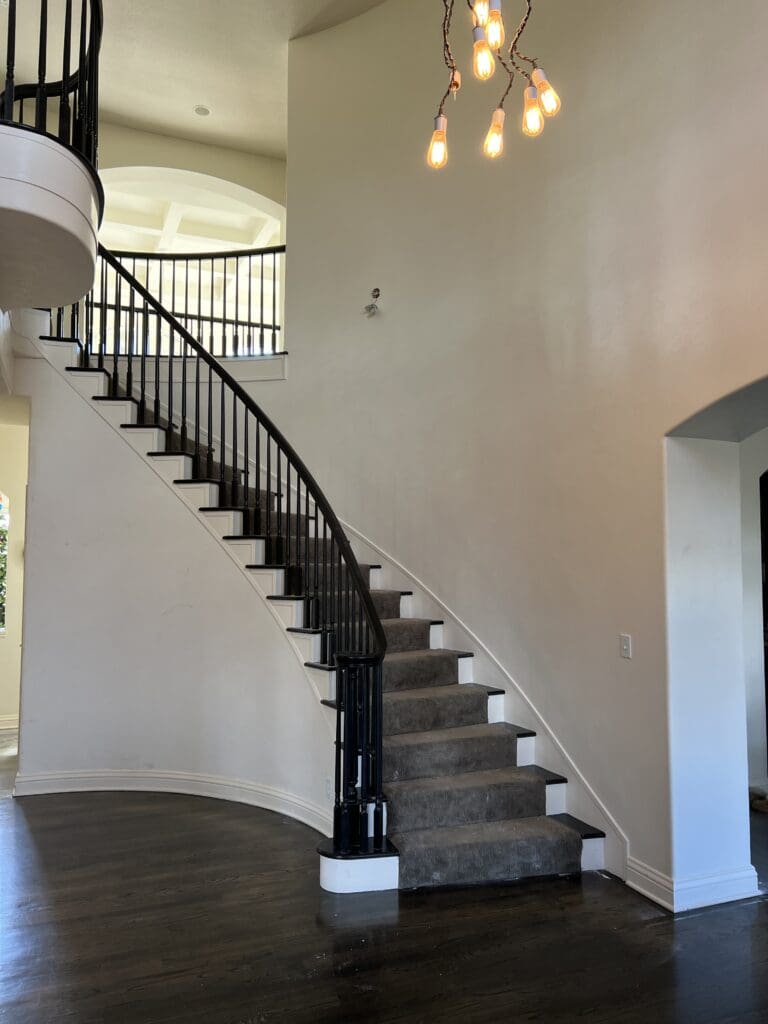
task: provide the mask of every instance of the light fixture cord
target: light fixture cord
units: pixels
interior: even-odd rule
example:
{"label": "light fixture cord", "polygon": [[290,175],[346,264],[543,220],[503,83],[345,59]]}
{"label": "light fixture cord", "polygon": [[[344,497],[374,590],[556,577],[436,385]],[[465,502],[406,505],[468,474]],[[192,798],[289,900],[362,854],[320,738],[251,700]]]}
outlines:
{"label": "light fixture cord", "polygon": [[526,0],[526,11],[511,42],[509,50],[509,60],[518,73],[526,77],[532,85],[531,74],[524,68],[519,65],[515,59],[517,57],[532,65],[534,69],[537,67],[536,59],[527,57],[518,50],[518,43],[526,27],[532,12],[533,0]]}
{"label": "light fixture cord", "polygon": [[443,0],[444,14],[442,26],[443,42],[443,59],[450,72],[450,77],[448,86],[440,101],[438,109],[438,116],[444,116],[445,102],[451,93],[454,80],[454,76],[457,69],[457,65],[450,46],[450,32],[455,0]]}

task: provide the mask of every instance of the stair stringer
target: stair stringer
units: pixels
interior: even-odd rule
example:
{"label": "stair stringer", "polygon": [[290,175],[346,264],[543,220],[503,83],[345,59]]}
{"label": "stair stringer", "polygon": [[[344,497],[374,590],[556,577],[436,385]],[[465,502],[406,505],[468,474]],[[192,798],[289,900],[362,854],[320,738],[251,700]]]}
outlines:
{"label": "stair stringer", "polygon": [[[336,713],[321,705],[319,712],[327,731],[328,760],[324,768],[327,802],[325,807],[296,798],[270,786],[261,786],[243,779],[223,778],[196,772],[155,770],[110,770],[19,773],[15,794],[20,796],[51,792],[99,790],[152,790],[187,793],[235,800],[287,814],[312,826],[325,835],[332,834],[332,802],[328,786],[333,777],[332,754]],[[93,411],[94,415],[105,421],[176,496],[181,505],[213,538],[258,596],[282,639],[276,642],[289,645],[291,659],[296,659],[317,706],[325,695],[319,687],[327,680],[327,674],[307,667],[304,663],[316,654],[286,631],[286,623],[259,583],[244,567],[242,562],[204,515],[189,505],[178,487],[164,474],[160,465],[131,444],[124,431],[109,418],[108,404],[102,409],[77,386],[77,374],[66,372],[66,367],[77,364],[77,346],[55,341],[44,341],[32,335],[32,331],[41,327],[39,316],[25,312],[25,316],[13,315],[16,331],[27,345],[24,355],[42,358]]]}
{"label": "stair stringer", "polygon": [[[388,589],[406,589],[414,592],[410,600],[410,614],[418,617],[444,620],[442,647],[473,651],[471,666],[458,682],[477,682],[505,690],[504,696],[489,699],[489,720],[515,723],[535,731],[535,763],[567,777],[568,783],[564,786],[566,805],[559,809],[590,823],[605,832],[604,861],[589,865],[605,869],[626,880],[629,841],[625,832],[595,791],[533,702],[502,663],[470,627],[418,577],[354,526],[340,518],[340,522],[350,538],[355,540],[355,551],[361,561],[381,563],[381,586]],[[491,717],[494,699],[503,702],[503,710]]]}

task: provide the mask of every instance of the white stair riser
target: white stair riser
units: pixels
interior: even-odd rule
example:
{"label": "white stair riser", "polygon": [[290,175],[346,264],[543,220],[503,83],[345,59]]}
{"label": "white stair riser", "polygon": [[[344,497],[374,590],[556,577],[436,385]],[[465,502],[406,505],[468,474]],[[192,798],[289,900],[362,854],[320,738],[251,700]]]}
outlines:
{"label": "white stair riser", "polygon": [[535,764],[535,736],[527,737],[519,737],[517,741],[517,766],[523,766]]}
{"label": "white stair riser", "polygon": [[[280,594],[284,591],[284,570],[280,569],[249,569],[248,574],[252,581],[260,592],[265,596]],[[254,559],[254,565],[264,561],[263,554],[264,542],[258,542],[262,547],[262,556],[258,558]]]}
{"label": "white stair riser", "polygon": [[223,510],[214,510],[199,513],[205,520],[212,529],[222,537],[229,535],[235,535],[242,532],[242,512]]}
{"label": "white stair riser", "polygon": [[505,721],[505,701],[504,694],[491,694],[488,699],[488,720],[489,724],[500,723]]}
{"label": "white stair riser", "polygon": [[290,636],[300,653],[301,658],[305,662],[319,662],[321,654],[321,638],[319,634],[296,633],[291,633]]}
{"label": "white stair riser", "polygon": [[176,483],[176,488],[178,492],[188,505],[196,509],[201,507],[214,506],[218,503],[219,495],[217,485],[208,483],[188,483],[180,484]]}
{"label": "white stair riser", "polygon": [[140,454],[145,458],[148,451],[163,450],[166,442],[165,435],[162,430],[155,428],[148,427],[143,429],[126,430],[121,432],[126,441]]}
{"label": "white stair riser", "polygon": [[336,672],[323,669],[306,668],[306,670],[313,681],[322,700],[334,701],[336,698]]}
{"label": "white stair riser", "polygon": [[384,589],[383,576],[383,572],[381,568],[370,569],[369,584],[369,589]]}
{"label": "white stair riser", "polygon": [[170,482],[192,476],[193,461],[192,456],[182,455],[172,457],[166,456],[147,456],[148,459],[164,479]]}
{"label": "white stair riser", "polygon": [[286,627],[304,627],[304,603],[300,600],[283,599],[271,602]]}
{"label": "white stair riser", "polygon": [[605,865],[605,857],[604,850],[605,840],[601,836],[600,838],[590,838],[583,841],[581,864],[582,871],[595,870],[602,870]]}
{"label": "white stair riser", "polygon": [[413,600],[412,595],[401,595],[400,600],[400,618],[409,618],[414,617],[412,608]]}
{"label": "white stair riser", "polygon": [[429,641],[429,645],[430,649],[442,649],[443,645],[443,628],[442,624],[436,625],[434,624],[430,626]]}
{"label": "white stair riser", "polygon": [[77,365],[79,358],[79,350],[77,346],[58,342],[39,341],[39,343],[45,354],[46,359],[56,368],[61,372],[65,372],[67,367]]}
{"label": "white stair riser", "polygon": [[138,412],[138,406],[133,402],[127,400],[115,402],[100,402],[94,403],[101,416],[114,426],[119,427],[125,424],[132,424],[137,422]]}
{"label": "white stair riser", "polygon": [[566,805],[567,801],[567,783],[554,783],[546,786],[546,809],[545,813],[548,815],[566,813],[567,809]]}
{"label": "white stair riser", "polygon": [[[241,539],[233,540],[231,539],[226,541],[228,547],[243,566],[263,563],[265,543],[261,540],[247,539]],[[282,591],[269,591],[269,593],[279,593]]]}
{"label": "white stair riser", "polygon": [[68,371],[67,376],[74,387],[84,398],[91,398],[95,396],[102,396],[106,394],[108,387],[108,380],[105,374],[101,373]]}
{"label": "white stair riser", "polygon": [[474,657],[464,657],[458,659],[458,682],[462,684],[465,683],[472,683],[474,680]]}

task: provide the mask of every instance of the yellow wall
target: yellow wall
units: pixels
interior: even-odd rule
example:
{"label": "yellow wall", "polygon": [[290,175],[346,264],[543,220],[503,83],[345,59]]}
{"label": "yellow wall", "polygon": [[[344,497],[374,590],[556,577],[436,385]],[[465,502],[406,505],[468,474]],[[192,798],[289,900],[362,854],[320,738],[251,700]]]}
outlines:
{"label": "yellow wall", "polygon": [[0,403],[0,490],[8,496],[10,511],[6,612],[6,632],[0,635],[0,728],[14,726],[18,715],[21,650],[25,515],[28,458],[29,404],[25,398],[1,398]]}

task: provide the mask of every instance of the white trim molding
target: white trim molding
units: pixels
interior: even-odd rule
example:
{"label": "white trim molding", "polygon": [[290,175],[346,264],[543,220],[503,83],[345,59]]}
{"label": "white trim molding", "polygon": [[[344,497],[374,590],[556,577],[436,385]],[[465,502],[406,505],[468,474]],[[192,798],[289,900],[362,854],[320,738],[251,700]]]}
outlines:
{"label": "white trim molding", "polygon": [[760,894],[755,869],[751,865],[739,870],[714,875],[698,876],[677,880],[630,856],[627,861],[627,885],[631,888],[671,911],[677,913],[703,907],[750,898]]}
{"label": "white trim molding", "polygon": [[189,772],[104,769],[100,771],[73,771],[17,774],[13,794],[15,798],[47,794],[106,791],[123,792],[157,792],[206,797],[240,803],[280,813],[299,821],[328,837],[332,831],[332,817],[330,809],[320,806],[288,792],[251,781]]}
{"label": "white trim molding", "polygon": [[17,713],[16,715],[12,715],[0,716],[0,730],[14,730],[19,728],[19,717]]}

